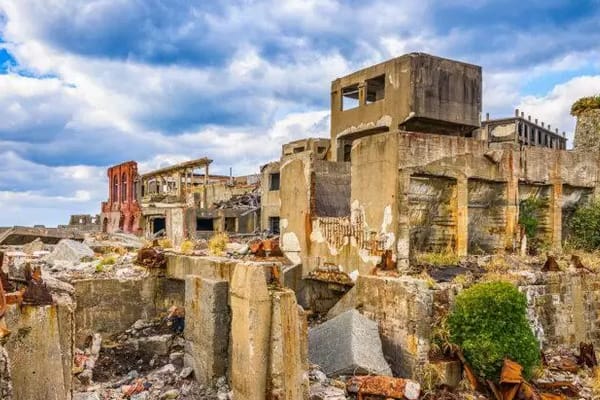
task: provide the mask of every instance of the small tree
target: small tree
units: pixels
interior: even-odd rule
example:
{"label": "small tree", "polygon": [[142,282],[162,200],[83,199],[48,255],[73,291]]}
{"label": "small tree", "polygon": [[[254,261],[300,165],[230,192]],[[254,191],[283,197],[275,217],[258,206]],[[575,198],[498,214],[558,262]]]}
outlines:
{"label": "small tree", "polygon": [[526,297],[514,286],[507,282],[487,282],[477,284],[459,294],[457,298],[448,320],[452,342],[461,348],[466,359],[474,370],[481,378],[498,381],[504,359],[508,358],[523,365],[525,377],[530,377],[533,370],[540,363],[540,349],[539,344],[533,333],[526,316]]}
{"label": "small tree", "polygon": [[520,202],[519,213],[519,224],[524,230],[528,240],[530,249],[536,251],[543,245],[543,241],[539,237],[540,214],[543,208],[547,206],[547,202],[545,199],[531,196],[525,199]]}
{"label": "small tree", "polygon": [[574,247],[589,251],[600,249],[600,201],[596,201],[588,205],[577,208],[574,213],[569,225],[569,240]]}

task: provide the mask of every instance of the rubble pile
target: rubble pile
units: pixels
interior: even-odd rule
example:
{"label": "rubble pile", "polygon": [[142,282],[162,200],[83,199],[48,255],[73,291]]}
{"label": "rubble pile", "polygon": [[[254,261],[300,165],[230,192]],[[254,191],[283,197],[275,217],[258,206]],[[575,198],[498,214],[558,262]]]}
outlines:
{"label": "rubble pile", "polygon": [[240,210],[247,209],[252,210],[260,208],[260,195],[257,189],[252,192],[246,193],[238,195],[234,195],[229,199],[216,202],[213,205],[214,208],[219,209],[236,209]]}
{"label": "rubble pile", "polygon": [[91,336],[89,348],[76,350],[74,362],[75,386],[75,400],[90,400],[101,399],[105,400],[128,399],[140,400],[149,399],[228,399],[230,390],[224,377],[219,379],[215,388],[208,388],[197,383],[194,379],[192,368],[183,366],[185,340],[180,332],[175,332],[165,319],[160,320],[139,320],[125,332],[103,340],[98,334]]}

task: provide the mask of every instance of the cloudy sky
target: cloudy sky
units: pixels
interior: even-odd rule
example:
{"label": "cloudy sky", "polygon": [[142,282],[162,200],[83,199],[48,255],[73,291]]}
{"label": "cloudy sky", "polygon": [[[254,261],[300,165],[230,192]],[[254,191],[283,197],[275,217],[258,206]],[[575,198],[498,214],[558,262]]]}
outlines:
{"label": "cloudy sky", "polygon": [[482,65],[484,73],[483,111],[497,117],[511,115],[515,106],[569,133],[575,124],[568,112],[571,103],[580,96],[600,93],[600,0],[529,0],[525,1],[451,0],[383,1],[345,0],[0,0],[0,225],[65,224],[70,213],[97,213],[106,194],[105,167],[130,159],[137,160],[142,170],[201,156],[214,158],[214,172],[257,173],[259,165],[277,157],[282,143],[306,136],[328,136],[329,81],[353,70],[412,51],[421,51]]}

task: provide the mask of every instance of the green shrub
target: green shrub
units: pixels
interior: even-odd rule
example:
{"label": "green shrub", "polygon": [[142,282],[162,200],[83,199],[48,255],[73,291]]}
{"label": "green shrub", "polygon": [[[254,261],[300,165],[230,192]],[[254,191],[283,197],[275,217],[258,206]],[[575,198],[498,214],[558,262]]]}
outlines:
{"label": "green shrub", "polygon": [[576,209],[569,224],[569,234],[568,241],[576,248],[590,251],[600,249],[600,200],[585,206]]}
{"label": "green shrub", "polygon": [[584,112],[588,110],[595,109],[600,109],[600,95],[596,96],[584,97],[579,99],[572,105],[571,110],[571,115],[577,116]]}
{"label": "green shrub", "polygon": [[475,372],[482,378],[498,382],[504,358],[508,358],[521,364],[524,368],[524,376],[529,378],[535,367],[539,365],[540,359],[540,349],[539,344],[533,333],[526,316],[526,297],[513,285],[507,282],[488,282],[477,284],[459,294],[449,317],[448,322],[452,341],[461,348],[465,357]]}
{"label": "green shrub", "polygon": [[528,240],[528,245],[530,249],[534,253],[546,246],[543,239],[539,237],[539,229],[540,221],[544,208],[546,208],[548,204],[546,199],[535,197],[532,196],[521,201],[519,208],[519,224],[524,230]]}

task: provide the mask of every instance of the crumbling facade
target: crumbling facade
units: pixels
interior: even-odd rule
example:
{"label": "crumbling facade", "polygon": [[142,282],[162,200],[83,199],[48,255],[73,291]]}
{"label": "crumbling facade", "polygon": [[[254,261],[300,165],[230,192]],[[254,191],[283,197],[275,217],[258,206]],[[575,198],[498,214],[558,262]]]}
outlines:
{"label": "crumbling facade", "polygon": [[109,194],[108,201],[102,203],[101,208],[102,212],[100,218],[102,225],[102,232],[111,233],[118,231],[137,234],[141,233],[141,229],[140,222],[141,212],[138,195],[138,177],[137,163],[134,161],[129,161],[110,167],[107,171],[109,186]]}
{"label": "crumbling facade", "polygon": [[259,179],[253,176],[241,177],[226,177],[209,174],[209,167],[213,160],[206,158],[200,158],[146,173],[141,176],[141,199],[144,231],[147,238],[162,232],[177,245],[186,239],[212,235],[215,232],[243,233],[254,232],[260,226],[260,206],[258,193]]}
{"label": "crumbling facade", "polygon": [[[568,219],[575,207],[588,201],[597,189],[599,154],[564,150],[564,138],[554,135],[548,145],[520,147],[518,140],[518,123],[527,124],[519,117],[510,123],[516,134],[510,141],[487,140],[473,134],[479,125],[478,117],[481,111],[481,71],[479,67],[421,54],[411,54],[360,71],[332,82],[331,131],[332,161],[324,161],[310,151],[281,158],[280,172],[282,246],[285,251],[305,266],[305,272],[327,264],[339,265],[346,272],[367,273],[386,258],[398,268],[405,268],[419,253],[451,253],[460,255],[518,251],[523,235],[518,225],[520,203],[529,198],[539,198],[543,205],[540,215],[542,240],[552,248],[559,249],[567,235]],[[350,86],[357,90],[353,95],[358,101],[356,107],[347,109],[341,105],[348,93]],[[385,76],[374,96],[369,88],[370,79]]]}
{"label": "crumbling facade", "polygon": [[517,109],[514,117],[497,119],[490,119],[487,113],[486,118],[481,124],[481,139],[493,142],[508,142],[523,146],[534,146],[552,148],[563,150],[567,149],[567,144],[566,133],[559,134],[558,127],[552,132],[551,125],[547,125],[542,121],[539,123],[537,117],[533,122],[530,115],[525,120],[525,114]]}

